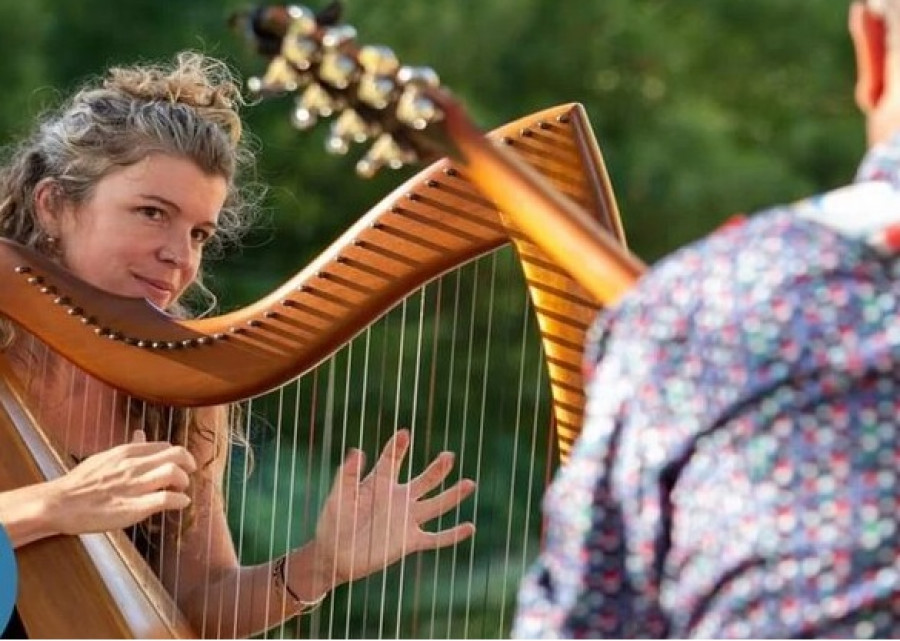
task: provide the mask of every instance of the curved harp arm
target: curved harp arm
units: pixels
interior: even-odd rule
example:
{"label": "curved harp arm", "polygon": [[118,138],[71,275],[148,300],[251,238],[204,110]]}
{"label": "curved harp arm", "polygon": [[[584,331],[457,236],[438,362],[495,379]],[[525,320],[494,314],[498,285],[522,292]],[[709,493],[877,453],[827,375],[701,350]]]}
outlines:
{"label": "curved harp arm", "polygon": [[[112,295],[92,287],[49,260],[17,244],[0,240],[0,313],[8,316],[87,372],[121,390],[144,399],[168,404],[201,406],[238,400],[270,389],[311,369],[418,287],[460,265],[510,241],[495,206],[481,195],[454,165],[442,160],[408,181],[371,210],[314,261],[276,291],[249,306],[226,315],[191,321],[177,320],[143,301]],[[517,120],[493,132],[497,138],[514,138],[561,114],[581,111],[574,105],[564,105]],[[559,134],[565,138],[579,134],[568,126]],[[540,147],[533,155],[538,163],[544,150]]]}

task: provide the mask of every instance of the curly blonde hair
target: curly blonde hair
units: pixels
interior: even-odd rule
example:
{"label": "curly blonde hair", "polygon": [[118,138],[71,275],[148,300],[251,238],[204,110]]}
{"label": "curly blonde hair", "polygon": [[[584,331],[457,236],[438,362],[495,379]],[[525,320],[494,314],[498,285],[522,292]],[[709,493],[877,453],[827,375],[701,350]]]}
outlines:
{"label": "curly blonde hair", "polygon": [[136,163],[152,153],[160,152],[188,158],[207,173],[226,177],[228,192],[216,238],[235,242],[250,223],[258,197],[250,183],[239,189],[237,178],[253,166],[253,156],[243,134],[239,112],[243,102],[238,84],[224,62],[193,52],[181,52],[169,66],[145,65],[110,69],[106,78],[86,85],[56,111],[43,118],[31,136],[13,150],[11,158],[0,171],[0,235],[42,250],[46,239],[34,212],[34,188],[42,179],[51,178],[58,182],[64,198],[76,205],[89,199],[98,181],[112,171]]}

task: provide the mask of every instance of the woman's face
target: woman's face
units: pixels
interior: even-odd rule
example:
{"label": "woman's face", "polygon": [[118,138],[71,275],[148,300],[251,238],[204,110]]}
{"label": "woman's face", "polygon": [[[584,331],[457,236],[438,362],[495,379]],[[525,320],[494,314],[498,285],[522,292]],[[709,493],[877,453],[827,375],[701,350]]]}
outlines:
{"label": "woman's face", "polygon": [[84,280],[109,292],[130,297],[142,297],[165,310],[176,301],[197,276],[205,242],[215,233],[218,217],[226,197],[227,188],[225,177],[205,173],[189,159],[154,152],[138,163],[110,173],[99,181],[92,196],[80,205],[64,205],[55,217],[63,264]]}

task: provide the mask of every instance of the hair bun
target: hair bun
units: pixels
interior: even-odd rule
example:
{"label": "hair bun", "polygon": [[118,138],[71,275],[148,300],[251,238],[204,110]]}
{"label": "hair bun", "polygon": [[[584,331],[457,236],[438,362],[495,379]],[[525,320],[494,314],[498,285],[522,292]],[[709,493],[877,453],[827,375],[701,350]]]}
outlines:
{"label": "hair bun", "polygon": [[226,130],[234,143],[241,137],[241,124],[238,111],[244,100],[235,76],[224,62],[193,51],[179,53],[173,65],[168,68],[157,66],[138,66],[126,68],[111,68],[102,86],[107,90],[121,92],[137,99],[149,102],[162,101],[186,105],[196,109],[206,118],[219,124]]}

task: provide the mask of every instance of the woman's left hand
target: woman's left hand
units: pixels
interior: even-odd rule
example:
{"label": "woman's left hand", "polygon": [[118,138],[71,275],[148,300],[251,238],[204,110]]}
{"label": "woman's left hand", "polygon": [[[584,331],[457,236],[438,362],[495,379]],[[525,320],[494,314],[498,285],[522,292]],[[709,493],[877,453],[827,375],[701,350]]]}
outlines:
{"label": "woman's left hand", "polygon": [[473,523],[465,522],[446,529],[431,532],[421,529],[424,524],[455,508],[474,491],[476,484],[468,479],[460,480],[452,486],[431,496],[425,496],[443,484],[452,469],[455,456],[450,452],[441,452],[420,475],[403,483],[397,478],[410,445],[409,430],[398,430],[388,442],[370,473],[362,479],[365,462],[364,453],[352,449],[339,471],[319,518],[314,542],[317,561],[335,586],[379,571],[410,553],[453,545],[471,536],[475,530]]}

